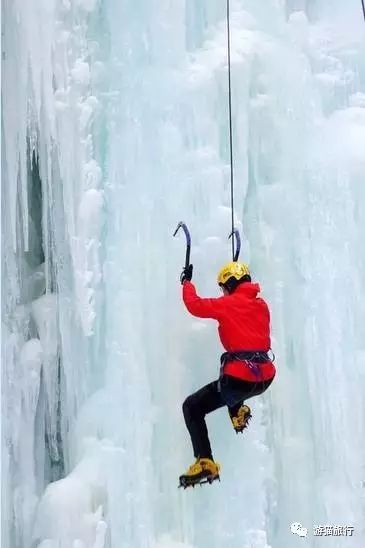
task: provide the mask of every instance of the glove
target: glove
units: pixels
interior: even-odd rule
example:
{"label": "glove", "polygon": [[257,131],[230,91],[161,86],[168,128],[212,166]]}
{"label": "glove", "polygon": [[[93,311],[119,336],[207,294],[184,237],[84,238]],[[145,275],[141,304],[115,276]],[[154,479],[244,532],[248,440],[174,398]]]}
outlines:
{"label": "glove", "polygon": [[191,263],[188,267],[184,267],[182,272],[180,276],[180,281],[182,285],[185,281],[191,281],[193,272],[193,266]]}

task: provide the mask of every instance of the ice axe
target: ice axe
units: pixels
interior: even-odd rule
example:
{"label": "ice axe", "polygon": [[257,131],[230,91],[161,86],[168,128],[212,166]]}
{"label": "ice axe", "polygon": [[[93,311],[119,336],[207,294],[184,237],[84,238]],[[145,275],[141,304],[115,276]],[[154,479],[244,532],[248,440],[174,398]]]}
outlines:
{"label": "ice axe", "polygon": [[[240,235],[238,229],[233,229],[228,238],[229,240],[234,234],[236,241],[236,249],[234,253],[233,251],[233,260],[235,263],[238,259],[241,247],[241,242]],[[234,245],[232,245],[232,252],[234,249]]]}
{"label": "ice axe", "polygon": [[180,228],[182,228],[185,234],[186,240],[186,249],[185,264],[185,268],[188,268],[190,263],[191,238],[190,233],[188,229],[186,224],[183,222],[179,222],[175,231],[173,235],[175,237],[177,234]]}

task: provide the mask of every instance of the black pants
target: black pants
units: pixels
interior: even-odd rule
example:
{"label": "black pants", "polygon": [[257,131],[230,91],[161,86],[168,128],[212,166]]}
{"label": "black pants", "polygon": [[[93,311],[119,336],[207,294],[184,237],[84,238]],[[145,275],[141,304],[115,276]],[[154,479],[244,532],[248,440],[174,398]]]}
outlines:
{"label": "black pants", "polygon": [[273,379],[257,382],[244,381],[228,375],[223,375],[221,379],[211,382],[187,398],[183,404],[183,412],[186,425],[190,434],[195,457],[212,458],[212,453],[205,419],[205,415],[223,406],[227,406],[231,417],[236,415],[239,408],[245,400],[252,397],[263,393],[269,386]]}

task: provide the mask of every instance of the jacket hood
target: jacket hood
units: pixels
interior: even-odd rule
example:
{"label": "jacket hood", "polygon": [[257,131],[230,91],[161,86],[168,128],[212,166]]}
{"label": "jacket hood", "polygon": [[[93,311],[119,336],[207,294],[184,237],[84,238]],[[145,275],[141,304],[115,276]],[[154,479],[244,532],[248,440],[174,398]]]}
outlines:
{"label": "jacket hood", "polygon": [[260,291],[260,286],[258,283],[244,282],[238,286],[232,294],[233,295],[238,294],[242,294],[246,295],[251,298],[255,298],[258,294]]}

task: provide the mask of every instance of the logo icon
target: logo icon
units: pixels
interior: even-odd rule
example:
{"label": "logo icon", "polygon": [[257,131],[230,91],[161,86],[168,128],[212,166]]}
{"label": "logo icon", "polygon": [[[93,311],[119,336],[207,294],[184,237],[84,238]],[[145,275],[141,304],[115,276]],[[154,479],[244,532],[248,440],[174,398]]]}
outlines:
{"label": "logo icon", "polygon": [[307,535],[307,528],[303,527],[301,523],[297,522],[295,522],[291,524],[290,529],[293,534],[296,534],[301,537],[306,537]]}

